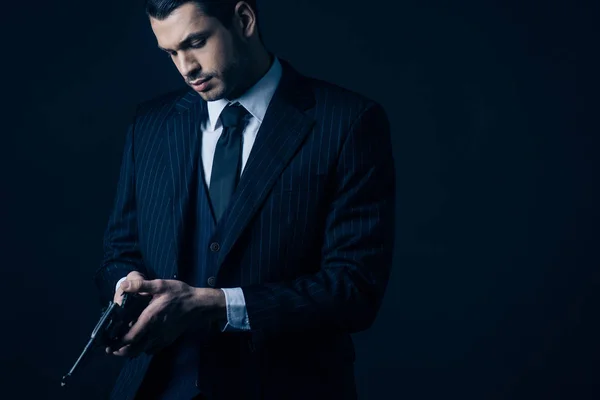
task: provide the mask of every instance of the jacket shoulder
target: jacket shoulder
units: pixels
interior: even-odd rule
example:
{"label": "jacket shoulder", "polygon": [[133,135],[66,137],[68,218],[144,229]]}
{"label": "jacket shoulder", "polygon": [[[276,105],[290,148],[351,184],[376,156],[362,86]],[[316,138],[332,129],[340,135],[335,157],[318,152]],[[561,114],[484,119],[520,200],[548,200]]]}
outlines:
{"label": "jacket shoulder", "polygon": [[164,93],[138,103],[136,110],[136,117],[144,117],[149,115],[153,115],[157,113],[168,112],[172,109],[175,104],[191,90],[189,87],[184,87]]}
{"label": "jacket shoulder", "polygon": [[328,108],[332,106],[338,108],[354,110],[358,113],[368,108],[375,106],[380,107],[381,105],[373,99],[365,95],[334,83],[319,79],[307,77],[306,81],[310,86],[314,94],[317,105]]}

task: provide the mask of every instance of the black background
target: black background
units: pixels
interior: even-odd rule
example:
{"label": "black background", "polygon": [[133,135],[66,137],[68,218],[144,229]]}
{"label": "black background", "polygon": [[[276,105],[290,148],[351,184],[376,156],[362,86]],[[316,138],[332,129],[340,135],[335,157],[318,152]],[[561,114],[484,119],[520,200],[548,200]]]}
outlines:
{"label": "black background", "polygon": [[[591,124],[583,123],[583,112],[595,96],[585,71],[593,72],[598,35],[593,23],[598,14],[598,2],[434,0],[383,1],[259,0],[261,28],[267,47],[305,73],[356,90],[382,103],[390,116],[398,178],[398,229],[395,262],[383,307],[373,329],[356,335],[357,357],[356,370],[360,399],[577,399],[600,398],[599,335],[598,194],[595,177],[597,139]],[[60,380],[78,356],[99,316],[100,306],[91,278],[100,261],[102,236],[114,195],[125,130],[136,103],[184,85],[172,62],[158,50],[140,1],[103,0],[87,2],[71,1],[33,1],[3,5],[2,33],[3,67],[1,225],[2,292],[3,296],[1,399],[67,398],[100,399],[107,395],[121,361],[100,354],[83,369],[72,389],[60,392]]]}

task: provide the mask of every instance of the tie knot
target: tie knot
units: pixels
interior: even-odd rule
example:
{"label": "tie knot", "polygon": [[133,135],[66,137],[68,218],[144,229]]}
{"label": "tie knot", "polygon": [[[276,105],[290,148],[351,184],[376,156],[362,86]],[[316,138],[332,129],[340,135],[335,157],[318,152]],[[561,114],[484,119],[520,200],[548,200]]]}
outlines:
{"label": "tie knot", "polygon": [[221,113],[220,117],[222,124],[224,128],[230,128],[237,127],[241,126],[244,118],[248,113],[248,112],[242,105],[238,104],[228,104]]}

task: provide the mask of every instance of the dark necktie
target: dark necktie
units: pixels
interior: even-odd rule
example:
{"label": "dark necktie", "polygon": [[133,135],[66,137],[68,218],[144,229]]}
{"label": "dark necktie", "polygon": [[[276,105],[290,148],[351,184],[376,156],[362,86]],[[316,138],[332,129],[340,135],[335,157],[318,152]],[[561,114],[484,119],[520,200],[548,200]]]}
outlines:
{"label": "dark necktie", "polygon": [[220,119],[223,126],[223,130],[216,146],[212,168],[209,189],[209,193],[215,217],[218,222],[228,205],[236,187],[239,179],[241,165],[242,145],[242,133],[245,127],[244,117],[249,113],[244,107],[238,104],[228,104],[220,115]]}

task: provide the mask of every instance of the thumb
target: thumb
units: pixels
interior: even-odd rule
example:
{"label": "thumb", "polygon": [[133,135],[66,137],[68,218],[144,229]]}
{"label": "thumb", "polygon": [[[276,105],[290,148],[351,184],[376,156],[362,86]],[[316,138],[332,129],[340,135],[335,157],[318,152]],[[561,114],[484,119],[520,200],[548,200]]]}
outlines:
{"label": "thumb", "polygon": [[121,288],[124,292],[133,293],[144,292],[152,294],[156,291],[152,281],[140,279],[134,279],[132,280],[127,280],[121,283]]}

